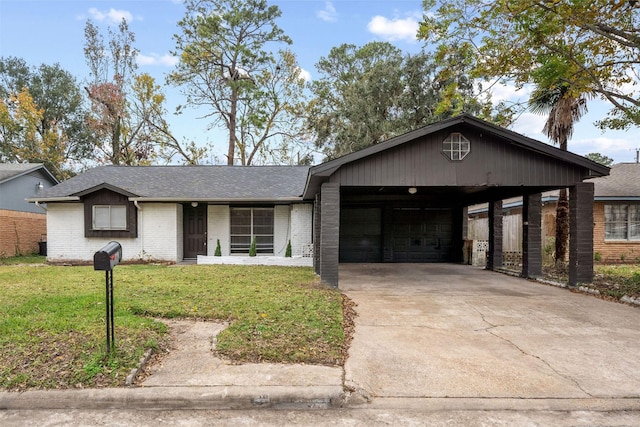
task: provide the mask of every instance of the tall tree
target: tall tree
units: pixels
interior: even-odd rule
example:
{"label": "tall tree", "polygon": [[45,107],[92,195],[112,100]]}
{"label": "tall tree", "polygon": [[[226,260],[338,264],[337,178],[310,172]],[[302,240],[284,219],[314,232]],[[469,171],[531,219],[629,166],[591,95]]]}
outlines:
{"label": "tall tree", "polygon": [[565,0],[516,0],[491,2],[484,0],[423,0],[425,12],[418,36],[429,42],[449,46],[461,41],[468,42],[477,48],[477,55],[484,60],[477,62],[476,75],[483,77],[508,79],[519,87],[531,83],[540,87],[534,72],[551,58],[564,66],[562,74],[563,82],[576,99],[585,94],[592,94],[610,102],[612,108],[608,117],[597,123],[603,128],[626,128],[640,125],[640,95],[635,86],[640,82],[637,71],[640,64],[640,3],[634,0],[597,0],[587,1]]}
{"label": "tall tree", "polygon": [[334,158],[360,149],[433,122],[464,112],[471,113],[492,121],[501,120],[500,124],[510,120],[510,113],[502,106],[494,107],[488,99],[482,99],[476,83],[466,72],[472,59],[463,48],[449,52],[439,51],[434,54],[423,52],[416,55],[407,55],[387,42],[372,42],[360,47],[348,43],[334,48],[315,65],[322,76],[311,83],[310,88],[314,96],[310,104],[307,126],[327,158]]}
{"label": "tall tree", "polygon": [[148,151],[146,146],[136,147],[133,139],[127,138],[127,130],[124,125],[128,118],[128,113],[126,109],[128,90],[128,83],[133,77],[137,69],[136,58],[138,51],[134,46],[135,36],[129,29],[127,21],[123,18],[118,27],[118,32],[108,28],[109,40],[107,47],[98,27],[88,20],[85,27],[85,42],[84,51],[86,60],[90,70],[91,83],[85,88],[92,105],[93,116],[90,122],[97,136],[102,142],[95,147],[102,153],[103,160],[116,165],[124,163],[131,164],[138,160]]}
{"label": "tall tree", "polygon": [[[91,151],[93,143],[90,130],[87,125],[88,111],[85,107],[83,94],[74,77],[57,64],[52,66],[43,64],[36,68],[28,66],[24,60],[17,58],[0,58],[0,97],[4,102],[4,107],[14,120],[21,116],[31,106],[38,119],[34,124],[34,138],[41,142],[28,147],[24,132],[20,132],[12,138],[5,132],[0,150],[4,155],[5,161],[10,161],[13,153],[20,152],[21,161],[43,162],[52,173],[60,180],[67,178],[79,169]],[[46,149],[40,144],[46,144]]]}
{"label": "tall tree", "polygon": [[134,45],[136,36],[129,28],[127,21],[123,19],[116,30],[109,28],[107,45],[98,27],[88,20],[85,27],[85,42],[84,53],[90,70],[91,82],[85,89],[91,102],[92,112],[89,122],[98,141],[95,146],[99,161],[119,165],[148,164],[159,159],[174,161],[176,156],[184,163],[193,164],[197,163],[206,156],[207,151],[205,147],[198,147],[192,142],[181,142],[172,134],[165,116],[167,112],[164,106],[165,96],[161,88],[149,74],[137,74],[136,59],[138,52]]}
{"label": "tall tree", "polygon": [[[564,81],[558,84],[539,87],[532,92],[530,103],[531,108],[534,112],[548,115],[543,131],[561,150],[567,151],[568,141],[572,136],[575,123],[587,112],[586,99],[582,97],[576,97]],[[557,203],[556,216],[555,254],[556,266],[563,265],[566,259],[569,234],[569,206],[566,189],[561,189]]]}
{"label": "tall tree", "polygon": [[[291,40],[275,22],[282,14],[278,6],[268,6],[266,0],[186,0],[186,15],[179,23],[181,33],[174,36],[176,43],[176,55],[181,58],[176,71],[169,76],[169,82],[180,86],[186,96],[187,105],[195,107],[205,107],[210,111],[204,116],[211,119],[210,127],[223,127],[228,132],[227,163],[232,166],[237,160],[243,164],[252,164],[256,159],[256,155],[263,155],[264,160],[269,157],[266,153],[276,153],[272,143],[281,145],[282,141],[278,136],[296,139],[295,128],[302,100],[302,87],[300,83],[300,70],[291,53],[284,53],[279,57],[267,49],[273,46],[291,44]],[[294,125],[287,129],[286,122]]]}

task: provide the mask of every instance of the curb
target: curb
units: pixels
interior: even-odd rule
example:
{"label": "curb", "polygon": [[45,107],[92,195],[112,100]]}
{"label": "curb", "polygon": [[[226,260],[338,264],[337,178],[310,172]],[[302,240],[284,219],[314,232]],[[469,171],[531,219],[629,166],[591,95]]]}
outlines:
{"label": "curb", "polygon": [[333,386],[297,387],[287,386],[268,386],[264,387],[246,386],[215,386],[211,387],[139,387],[100,389],[42,391],[38,390],[22,392],[0,392],[0,410],[57,410],[80,409],[90,410],[123,409],[131,410],[156,409],[174,410],[181,409],[207,409],[211,410],[268,408],[275,409],[325,409],[341,406],[343,399],[343,387]]}

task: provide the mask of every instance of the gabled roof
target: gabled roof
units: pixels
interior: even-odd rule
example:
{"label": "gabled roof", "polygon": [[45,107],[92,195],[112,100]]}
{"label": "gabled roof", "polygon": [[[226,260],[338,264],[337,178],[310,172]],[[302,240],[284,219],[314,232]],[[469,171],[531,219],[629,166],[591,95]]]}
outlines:
{"label": "gabled roof", "polygon": [[106,188],[128,196],[130,200],[147,201],[184,201],[235,202],[250,201],[259,202],[296,201],[300,201],[309,167],[305,166],[128,166],[102,166],[87,171],[44,191],[35,198],[28,200],[42,202],[79,200],[81,196],[100,189]]}
{"label": "gabled roof", "polygon": [[310,198],[318,191],[320,183],[344,165],[363,159],[434,133],[461,125],[468,125],[483,133],[493,135],[502,139],[521,149],[553,158],[583,168],[586,172],[586,177],[599,177],[607,174],[609,170],[607,167],[575,154],[538,141],[515,132],[476,118],[468,114],[463,114],[421,128],[396,137],[389,140],[346,155],[310,168],[305,189],[305,198]]}
{"label": "gabled roof", "polygon": [[0,184],[1,184],[19,177],[39,170],[54,183],[58,183],[58,181],[48,170],[42,163],[0,163]]}
{"label": "gabled roof", "polygon": [[615,199],[620,200],[640,200],[640,164],[636,163],[620,163],[612,166],[609,175],[589,180],[594,183],[594,198],[597,200],[611,200]]}

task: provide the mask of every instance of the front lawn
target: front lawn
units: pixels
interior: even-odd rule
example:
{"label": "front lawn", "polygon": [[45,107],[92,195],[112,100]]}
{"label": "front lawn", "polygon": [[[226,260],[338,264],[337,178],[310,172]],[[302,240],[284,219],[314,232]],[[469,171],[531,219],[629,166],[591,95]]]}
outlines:
{"label": "front lawn", "polygon": [[15,265],[0,265],[0,388],[8,389],[92,387],[121,385],[147,348],[163,348],[167,341],[167,328],[158,318],[195,318],[230,321],[230,326],[218,336],[217,346],[220,353],[238,361],[256,361],[340,364],[344,362],[346,340],[343,325],[343,297],[338,291],[319,285],[311,269],[251,266],[193,266],[119,265],[114,271],[115,352],[106,357],[105,304],[105,275],[91,267],[69,267],[19,263]]}

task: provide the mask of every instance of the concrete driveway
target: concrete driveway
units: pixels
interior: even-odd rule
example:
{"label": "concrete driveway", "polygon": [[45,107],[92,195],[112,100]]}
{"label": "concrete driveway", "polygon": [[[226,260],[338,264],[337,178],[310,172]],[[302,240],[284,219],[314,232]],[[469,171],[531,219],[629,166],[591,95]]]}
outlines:
{"label": "concrete driveway", "polygon": [[358,305],[355,334],[345,367],[345,385],[366,397],[377,397],[542,398],[563,399],[640,397],[640,309],[559,288],[462,265],[444,264],[342,264],[340,268],[340,288]]}

